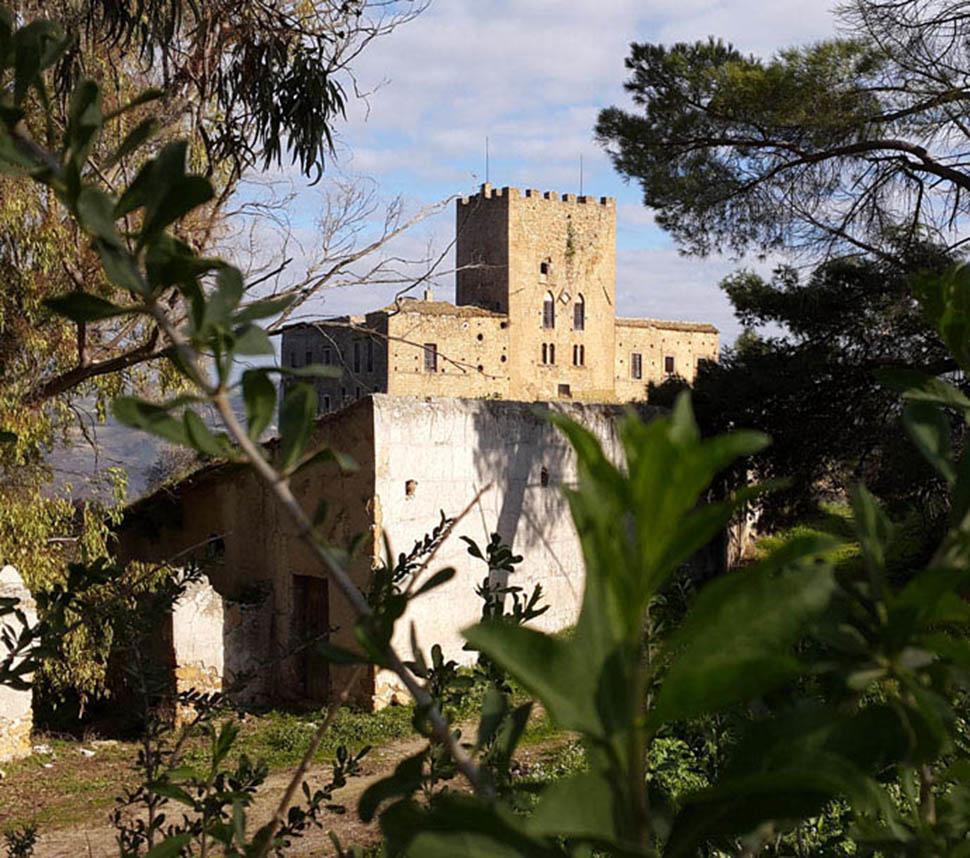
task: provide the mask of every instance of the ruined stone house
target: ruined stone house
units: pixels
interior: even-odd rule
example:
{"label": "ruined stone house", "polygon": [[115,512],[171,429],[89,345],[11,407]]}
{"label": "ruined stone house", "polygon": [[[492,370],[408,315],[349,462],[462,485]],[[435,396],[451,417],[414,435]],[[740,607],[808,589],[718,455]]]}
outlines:
{"label": "ruined stone house", "polygon": [[456,211],[456,302],[406,299],[373,313],[291,325],[282,334],[283,365],[331,364],[342,369],[342,377],[318,381],[319,410],[327,413],[372,392],[421,396],[491,397],[523,401],[577,400],[591,402],[625,402],[645,399],[648,384],[676,375],[692,382],[701,361],[718,359],[718,330],[709,324],[625,318],[616,316],[616,211],[615,200],[512,188],[494,189],[486,183],[476,195],[458,201]]}

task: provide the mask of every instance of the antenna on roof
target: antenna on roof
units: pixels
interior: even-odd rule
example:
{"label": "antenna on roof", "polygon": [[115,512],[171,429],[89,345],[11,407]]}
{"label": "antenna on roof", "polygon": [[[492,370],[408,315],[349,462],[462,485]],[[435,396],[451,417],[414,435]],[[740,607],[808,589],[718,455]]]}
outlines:
{"label": "antenna on roof", "polygon": [[583,160],[583,156],[584,155],[580,154],[579,159],[579,196],[584,196],[584,177]]}
{"label": "antenna on roof", "polygon": [[489,139],[487,135],[485,138],[485,182],[489,184]]}

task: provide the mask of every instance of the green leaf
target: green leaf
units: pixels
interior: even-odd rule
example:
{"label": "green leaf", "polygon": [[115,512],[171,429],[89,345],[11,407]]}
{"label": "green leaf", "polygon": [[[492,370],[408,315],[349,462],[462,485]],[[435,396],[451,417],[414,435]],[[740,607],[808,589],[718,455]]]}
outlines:
{"label": "green leaf", "polygon": [[154,847],[147,853],[146,858],[177,858],[181,853],[182,849],[190,844],[193,838],[192,833],[186,833],[167,837],[160,843]]}
{"label": "green leaf", "polygon": [[583,731],[595,735],[602,735],[602,727],[596,710],[593,689],[597,680],[586,673],[586,665],[577,663],[568,644],[564,641],[529,628],[501,623],[484,623],[465,630],[462,634],[470,644],[504,668],[531,694],[536,696],[554,721],[563,728]]}
{"label": "green leaf", "polygon": [[189,442],[184,424],[172,416],[166,408],[131,396],[120,396],[115,398],[112,404],[112,411],[116,419],[124,425],[143,430],[156,435],[174,443],[188,446]]}
{"label": "green leaf", "polygon": [[241,272],[236,267],[226,265],[220,268],[216,280],[216,289],[208,299],[205,311],[205,325],[211,325],[228,326],[231,314],[238,305],[244,293],[244,284]]}
{"label": "green leaf", "polygon": [[317,395],[314,388],[306,384],[298,384],[285,393],[279,417],[280,445],[280,468],[286,473],[297,464],[309,440],[317,413]]}
{"label": "green leaf", "polygon": [[884,385],[900,392],[907,401],[930,403],[957,409],[970,414],[970,400],[955,386],[938,378],[915,370],[903,369],[885,369],[876,371],[876,377]]}
{"label": "green leaf", "polygon": [[527,830],[534,836],[576,838],[600,843],[619,844],[623,839],[621,832],[617,831],[617,821],[623,817],[623,813],[617,802],[622,793],[599,773],[588,772],[557,780],[544,790],[535,809],[527,820]]}
{"label": "green leaf", "polygon": [[713,713],[736,703],[757,697],[799,674],[803,668],[793,653],[793,645],[808,622],[821,615],[827,608],[836,585],[830,567],[810,562],[833,550],[834,541],[818,537],[797,537],[756,567],[731,573],[703,587],[682,627],[670,638],[669,649],[675,656],[661,686],[650,720],[653,726]]}
{"label": "green leaf", "polygon": [[275,355],[275,350],[266,332],[256,324],[248,324],[234,331],[235,341],[232,348],[232,353],[240,355]]}
{"label": "green leaf", "polygon": [[97,296],[83,292],[75,292],[45,300],[45,305],[55,313],[78,323],[95,321],[120,316],[133,312],[133,309],[123,308]]}
{"label": "green leaf", "polygon": [[420,586],[411,598],[415,598],[447,583],[455,577],[456,569],[449,567],[440,570],[434,574]]}
{"label": "green leaf", "polygon": [[271,423],[276,404],[276,388],[265,372],[258,370],[248,370],[243,373],[242,382],[242,390],[245,405],[249,436],[257,441]]}
{"label": "green leaf", "polygon": [[101,259],[106,275],[113,284],[134,294],[146,294],[146,287],[139,270],[133,259],[126,249],[101,240],[96,240],[95,245]]}
{"label": "green leaf", "polygon": [[124,105],[105,115],[104,120],[108,122],[136,108],[160,99],[164,98],[165,94],[164,90],[156,88],[149,88],[144,90]]}
{"label": "green leaf", "polygon": [[874,594],[881,599],[884,589],[884,582],[886,559],[886,550],[892,536],[892,525],[874,497],[861,485],[854,489],[852,496],[852,505],[855,529],[870,578],[874,588]]}
{"label": "green leaf", "polygon": [[665,858],[678,858],[696,855],[701,846],[726,836],[744,836],[752,833],[766,822],[786,823],[815,815],[833,797],[848,796],[857,812],[880,813],[885,819],[896,817],[891,800],[878,785],[849,763],[834,755],[820,753],[808,764],[783,770],[724,780],[716,786],[687,797],[675,821],[664,852]]}
{"label": "green leaf", "polygon": [[86,186],[80,192],[77,202],[77,211],[78,219],[83,229],[89,234],[114,247],[122,248],[122,243],[115,225],[113,209],[114,203],[109,196],[95,187]]}
{"label": "green leaf", "polygon": [[944,413],[936,406],[924,403],[914,403],[906,406],[903,413],[903,421],[908,433],[924,457],[951,485],[955,483],[956,475],[952,460],[951,429],[949,421]]}
{"label": "green leaf", "polygon": [[130,131],[111,155],[107,158],[102,166],[106,169],[111,169],[125,158],[132,154],[155,135],[159,127],[159,121],[154,117],[150,117],[143,120]]}
{"label": "green leaf", "polygon": [[231,453],[231,449],[226,441],[216,436],[206,425],[196,412],[187,409],[183,415],[186,436],[190,445],[200,452],[215,457],[223,457]]}
{"label": "green leaf", "polygon": [[372,784],[362,793],[358,805],[358,815],[363,822],[369,822],[373,819],[381,803],[389,799],[409,796],[419,789],[423,782],[423,771],[425,752],[422,750],[416,754],[401,761],[391,775]]}
{"label": "green leaf", "polygon": [[295,302],[295,296],[289,296],[278,298],[271,298],[253,301],[242,306],[233,318],[233,323],[237,325],[279,315]]}

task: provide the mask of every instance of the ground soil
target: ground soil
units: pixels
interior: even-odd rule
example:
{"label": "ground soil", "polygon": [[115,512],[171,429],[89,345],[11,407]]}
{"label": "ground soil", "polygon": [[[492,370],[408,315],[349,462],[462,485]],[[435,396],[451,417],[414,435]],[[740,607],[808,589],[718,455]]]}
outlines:
{"label": "ground soil", "polygon": [[[113,798],[132,777],[131,762],[136,747],[126,742],[96,747],[94,757],[82,755],[78,745],[59,749],[49,769],[36,758],[31,765],[21,764],[11,769],[0,783],[0,830],[6,830],[32,819],[38,824],[39,840],[34,854],[35,858],[95,858],[117,855],[114,829],[108,824],[108,816],[114,803]],[[376,824],[365,825],[358,819],[355,809],[361,793],[372,783],[390,773],[399,761],[419,750],[423,743],[419,736],[392,742],[373,750],[363,759],[361,775],[352,779],[334,798],[349,808],[344,815],[327,815],[324,828],[312,830],[286,853],[293,856],[331,856],[336,854],[328,832],[333,831],[344,846],[373,844],[380,838]],[[290,780],[289,771],[281,770],[269,775],[248,815],[248,829],[254,831],[269,819]],[[563,741],[560,737],[522,749],[517,757],[525,765],[544,756]],[[316,765],[309,771],[307,779],[312,789],[327,782],[330,774],[330,766]]]}

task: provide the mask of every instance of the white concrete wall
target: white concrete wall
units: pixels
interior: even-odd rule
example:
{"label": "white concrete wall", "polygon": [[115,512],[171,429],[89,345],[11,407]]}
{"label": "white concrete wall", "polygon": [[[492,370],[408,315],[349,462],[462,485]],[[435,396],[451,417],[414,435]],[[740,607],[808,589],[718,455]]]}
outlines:
{"label": "white concrete wall", "polygon": [[[31,750],[30,738],[32,727],[32,690],[16,690],[0,685],[0,762],[28,756]],[[19,601],[18,607],[24,614],[29,626],[36,622],[35,603],[16,569],[11,566],[4,566],[0,571],[0,598],[13,598]],[[14,637],[19,637],[23,627],[15,618],[9,618],[6,623]],[[7,653],[3,652],[0,657],[5,657]]]}
{"label": "white concrete wall", "polygon": [[[576,483],[576,460],[564,436],[529,404],[494,400],[424,399],[379,396],[375,398],[376,492],[379,524],[385,529],[395,553],[406,552],[438,522],[442,509],[449,517],[459,514],[483,487],[491,486],[437,554],[428,573],[452,565],[459,573],[446,585],[421,598],[398,625],[394,646],[406,657],[410,657],[410,625],[414,621],[420,646],[426,654],[434,643],[441,644],[446,656],[469,665],[476,655],[462,650],[461,630],[479,621],[481,604],[473,589],[487,575],[487,565],[468,554],[460,535],[472,537],[482,548],[494,531],[525,558],[510,582],[530,592],[540,582],[550,609],[534,625],[552,632],[574,624],[581,604],[584,572],[580,546],[561,487]],[[614,423],[622,411],[614,406],[555,403],[551,407],[577,420],[597,435],[611,459],[620,460],[621,450]],[[392,675],[380,675],[377,684],[377,703],[385,705],[397,690]],[[407,496],[407,481],[416,480],[414,493]],[[548,485],[542,485],[542,469],[548,473]]]}

